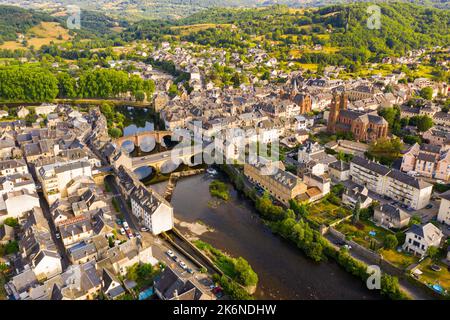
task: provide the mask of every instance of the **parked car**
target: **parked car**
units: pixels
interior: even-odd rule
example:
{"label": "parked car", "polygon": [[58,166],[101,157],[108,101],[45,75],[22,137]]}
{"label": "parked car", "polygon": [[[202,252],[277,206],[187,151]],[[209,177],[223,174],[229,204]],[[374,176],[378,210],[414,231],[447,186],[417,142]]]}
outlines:
{"label": "parked car", "polygon": [[429,209],[433,208],[433,205],[431,204],[429,204],[424,208]]}
{"label": "parked car", "polygon": [[187,265],[182,261],[180,261],[179,264],[182,269],[186,270],[187,269]]}
{"label": "parked car", "polygon": [[56,232],[55,235],[57,239],[60,239],[61,237],[60,233],[58,232]]}
{"label": "parked car", "polygon": [[172,258],[173,261],[177,262],[178,261],[178,257],[174,255]]}
{"label": "parked car", "polygon": [[127,222],[125,221],[124,220],[123,225],[124,229],[127,230],[129,229],[129,226]]}
{"label": "parked car", "polygon": [[169,251],[166,251],[166,254],[171,258],[173,258],[175,256],[173,252],[171,250],[167,250]]}
{"label": "parked car", "polygon": [[146,232],[150,230],[146,227],[142,227],[140,228],[141,232]]}
{"label": "parked car", "polygon": [[191,274],[194,274],[194,270],[190,268],[187,268],[187,272]]}
{"label": "parked car", "polygon": [[121,235],[125,235],[126,233],[125,229],[124,228],[120,228],[120,233]]}

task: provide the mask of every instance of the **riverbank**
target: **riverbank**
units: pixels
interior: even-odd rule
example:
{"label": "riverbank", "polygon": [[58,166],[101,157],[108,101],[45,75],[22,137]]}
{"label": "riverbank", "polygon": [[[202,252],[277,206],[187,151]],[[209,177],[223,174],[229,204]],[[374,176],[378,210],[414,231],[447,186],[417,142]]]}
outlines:
{"label": "riverbank", "polygon": [[[194,241],[195,246],[207,255],[228,278],[238,284],[251,296],[256,290],[259,278],[246,260],[242,257],[234,258],[226,254],[214,247],[210,244],[200,240]],[[238,295],[242,296],[243,295],[240,291],[236,293],[235,291],[225,292],[229,295],[234,298]]]}

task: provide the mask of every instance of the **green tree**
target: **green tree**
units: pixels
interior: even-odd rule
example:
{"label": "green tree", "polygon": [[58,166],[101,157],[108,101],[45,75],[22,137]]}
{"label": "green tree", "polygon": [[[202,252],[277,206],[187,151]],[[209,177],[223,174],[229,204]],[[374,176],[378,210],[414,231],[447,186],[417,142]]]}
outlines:
{"label": "green tree", "polygon": [[64,72],[57,74],[58,86],[58,91],[59,89],[58,97],[63,98],[73,98],[77,97],[76,86],[76,80],[73,78],[68,74]]}
{"label": "green tree", "polygon": [[434,246],[429,246],[427,250],[427,255],[434,261],[438,259],[439,255],[439,248]]}
{"label": "green tree", "polygon": [[135,99],[140,102],[144,101],[146,97],[145,92],[142,90],[138,90],[135,94]]}
{"label": "green tree", "polygon": [[424,132],[428,130],[432,127],[433,127],[433,119],[426,115],[421,115],[423,116],[415,116],[410,119],[410,123],[411,125],[415,125],[420,132]]}
{"label": "green tree", "polygon": [[390,234],[386,236],[384,240],[384,247],[387,249],[395,249],[398,245],[398,241],[396,236]]}
{"label": "green tree", "polygon": [[361,207],[360,200],[358,199],[353,210],[352,216],[352,220],[353,224],[355,224],[359,222],[360,216]]}
{"label": "green tree", "polygon": [[423,98],[427,100],[432,100],[433,95],[433,91],[432,87],[425,87],[421,89],[419,95]]}

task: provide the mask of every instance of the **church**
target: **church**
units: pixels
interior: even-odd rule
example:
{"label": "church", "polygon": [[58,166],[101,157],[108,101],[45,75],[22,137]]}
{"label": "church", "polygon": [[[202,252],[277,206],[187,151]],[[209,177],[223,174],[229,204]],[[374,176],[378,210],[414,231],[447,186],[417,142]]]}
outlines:
{"label": "church", "polygon": [[388,134],[388,124],[386,120],[375,113],[369,113],[348,109],[348,98],[345,92],[339,94],[335,91],[330,107],[330,112],[329,114],[327,131],[331,133],[346,132],[352,132],[353,136],[356,141],[365,141],[369,142],[377,140],[381,138],[386,138]]}

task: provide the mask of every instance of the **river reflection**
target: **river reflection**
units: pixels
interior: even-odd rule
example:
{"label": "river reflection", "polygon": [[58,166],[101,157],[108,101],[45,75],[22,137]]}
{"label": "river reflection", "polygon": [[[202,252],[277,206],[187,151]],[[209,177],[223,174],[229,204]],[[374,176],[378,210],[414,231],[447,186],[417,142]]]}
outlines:
{"label": "river reflection", "polygon": [[[264,225],[249,201],[240,196],[232,187],[231,198],[228,202],[222,203],[217,206],[211,206],[211,201],[216,201],[209,194],[209,184],[213,179],[206,174],[188,178],[179,181],[173,195],[172,202],[175,209],[175,217],[179,220],[191,223],[201,221],[215,230],[201,234],[199,238],[234,256],[241,256],[247,259],[259,277],[258,289],[255,294],[256,299],[380,299],[380,295],[367,289],[362,281],[352,276],[342,269],[335,262],[325,262],[318,265],[303,255],[297,247],[275,235]],[[158,192],[163,193],[167,182],[151,185]],[[184,232],[189,233],[188,229],[177,226]]]}

